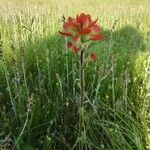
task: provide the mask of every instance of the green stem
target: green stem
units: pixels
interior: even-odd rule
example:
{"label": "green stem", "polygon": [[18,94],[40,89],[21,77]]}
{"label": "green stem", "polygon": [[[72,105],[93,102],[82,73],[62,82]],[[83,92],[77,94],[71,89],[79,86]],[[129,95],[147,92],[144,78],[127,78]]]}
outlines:
{"label": "green stem", "polygon": [[81,85],[80,91],[80,95],[79,110],[79,131],[81,140],[79,142],[79,150],[83,150],[82,135],[84,128],[84,118],[83,114],[84,108],[83,110],[84,95],[84,67],[83,69],[84,65],[84,54],[82,49],[80,57],[80,87]]}

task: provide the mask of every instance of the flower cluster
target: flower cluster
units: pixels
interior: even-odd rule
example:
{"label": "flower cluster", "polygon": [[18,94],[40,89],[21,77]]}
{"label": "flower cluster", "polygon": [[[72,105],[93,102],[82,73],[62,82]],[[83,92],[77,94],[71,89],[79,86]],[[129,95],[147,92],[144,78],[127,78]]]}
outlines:
{"label": "flower cluster", "polygon": [[[68,17],[67,21],[64,21],[64,23],[63,27],[64,31],[61,32],[59,31],[60,34],[64,36],[69,37],[70,41],[68,41],[67,46],[69,48],[70,48],[76,53],[80,51],[80,45],[81,45],[88,41],[98,41],[103,39],[103,37],[100,33],[100,27],[96,24],[98,20],[97,18],[94,22],[92,19],[90,15],[88,14],[81,13],[81,14],[76,16],[76,18],[72,17]],[[93,60],[94,59],[96,59],[96,53],[92,54],[90,58]]]}

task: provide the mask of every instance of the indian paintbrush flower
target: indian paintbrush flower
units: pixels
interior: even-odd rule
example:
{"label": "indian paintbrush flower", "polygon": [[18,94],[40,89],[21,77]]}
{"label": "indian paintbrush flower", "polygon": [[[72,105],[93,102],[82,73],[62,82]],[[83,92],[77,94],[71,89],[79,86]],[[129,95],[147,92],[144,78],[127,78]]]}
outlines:
{"label": "indian paintbrush flower", "polygon": [[[88,44],[94,41],[99,41],[103,39],[103,37],[100,32],[100,28],[97,24],[98,19],[97,18],[94,22],[92,19],[90,15],[88,14],[81,13],[81,14],[76,16],[76,18],[72,17],[68,17],[67,21],[64,20],[63,28],[63,32],[59,31],[59,33],[63,36],[67,38],[67,47],[73,51],[75,53],[79,55],[79,66],[80,75],[79,73],[80,81],[80,91],[79,110],[78,108],[79,116],[79,125],[80,139],[81,139],[79,142],[79,150],[83,150],[84,148],[84,143],[82,142],[82,138],[85,133],[84,114],[85,107],[84,106],[84,102],[85,98],[84,93],[84,66],[85,62],[86,62],[84,58],[86,53],[89,51],[87,51],[91,46]],[[96,61],[97,57],[95,53],[91,53],[88,58],[89,61]]]}
{"label": "indian paintbrush flower", "polygon": [[89,55],[89,60],[92,61],[96,61],[97,57],[95,53],[93,53]]}
{"label": "indian paintbrush flower", "polygon": [[[80,48],[80,46],[84,43],[88,41],[99,41],[103,39],[103,37],[100,32],[100,28],[97,24],[98,19],[97,19],[93,21],[90,15],[88,14],[81,13],[81,14],[76,16],[76,18],[72,17],[68,17],[67,21],[64,21],[63,28],[64,29],[61,33],[61,31],[58,32],[62,35],[72,40],[69,43],[73,44],[72,45],[71,47],[70,44],[69,44],[69,48],[71,48],[74,52],[78,52]],[[68,42],[67,45],[68,46]]]}

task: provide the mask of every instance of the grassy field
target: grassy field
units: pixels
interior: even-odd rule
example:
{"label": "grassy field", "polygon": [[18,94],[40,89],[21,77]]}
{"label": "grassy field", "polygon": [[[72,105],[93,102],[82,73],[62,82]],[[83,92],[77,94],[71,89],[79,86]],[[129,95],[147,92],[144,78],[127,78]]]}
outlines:
{"label": "grassy field", "polygon": [[[150,150],[150,1],[148,0],[59,0],[2,0],[0,3],[0,149],[5,150],[11,150],[15,149],[20,150],[73,150],[78,149],[78,142],[82,141],[85,150]],[[98,56],[98,61],[87,63],[85,70],[85,108],[84,112],[85,132],[83,137],[79,137],[78,124],[78,106],[80,86],[79,81],[78,63],[76,57],[66,46],[66,40],[59,35],[58,31],[62,30],[62,16],[74,16],[82,12],[91,14],[93,18],[99,18],[98,24],[101,26],[102,33],[105,37],[105,40],[96,43],[91,49],[92,52],[96,52]]]}

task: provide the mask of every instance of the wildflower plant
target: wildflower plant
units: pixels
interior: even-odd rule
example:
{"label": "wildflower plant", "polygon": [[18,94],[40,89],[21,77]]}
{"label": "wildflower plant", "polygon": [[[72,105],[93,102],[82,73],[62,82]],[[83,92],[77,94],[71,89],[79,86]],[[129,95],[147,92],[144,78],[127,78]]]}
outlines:
{"label": "wildflower plant", "polygon": [[[59,32],[62,36],[67,37],[67,47],[72,50],[75,54],[79,56],[79,67],[80,75],[79,73],[80,79],[80,91],[79,110],[78,108],[79,116],[79,130],[81,139],[84,133],[84,100],[85,102],[84,93],[84,85],[85,87],[84,78],[84,67],[86,62],[88,62],[84,60],[92,61],[96,61],[97,57],[96,53],[93,53],[89,54],[89,49],[93,44],[94,46],[95,41],[99,41],[103,40],[104,37],[103,36],[100,32],[100,28],[97,24],[98,19],[97,19],[93,21],[90,15],[88,14],[81,13],[81,14],[76,16],[76,18],[72,17],[68,17],[68,19],[63,21],[63,31],[59,31]],[[84,146],[83,142],[80,140],[79,145],[79,150],[83,150]],[[88,58],[85,58],[86,55],[84,54],[88,54]]]}

